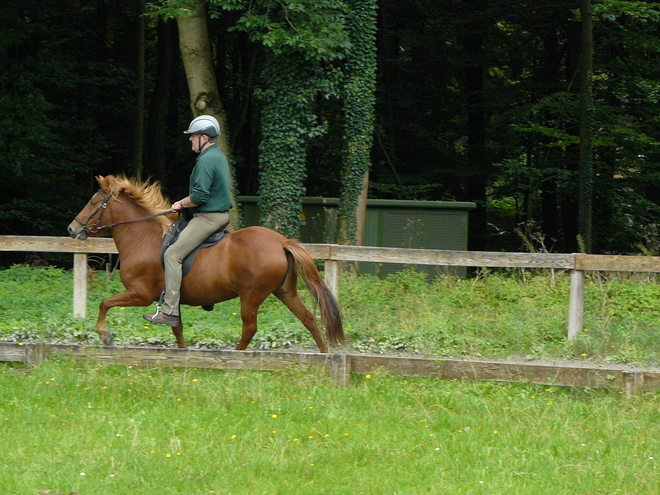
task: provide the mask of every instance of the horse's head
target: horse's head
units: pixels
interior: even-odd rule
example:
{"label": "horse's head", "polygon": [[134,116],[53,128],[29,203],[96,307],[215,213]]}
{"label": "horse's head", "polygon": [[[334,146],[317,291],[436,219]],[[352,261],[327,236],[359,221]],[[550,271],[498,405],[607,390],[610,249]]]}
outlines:
{"label": "horse's head", "polygon": [[149,222],[140,222],[141,225],[145,223],[154,226],[160,226],[160,230],[164,232],[174,219],[170,204],[167,199],[163,197],[160,182],[141,181],[128,178],[122,174],[115,176],[111,175],[104,177],[100,176],[96,177],[100,188],[92,197],[88,203],[69,226],[68,231],[71,237],[75,239],[85,239],[91,235],[98,235],[116,226],[144,220],[152,220]]}
{"label": "horse's head", "polygon": [[99,184],[100,188],[93,196],[68,227],[68,231],[71,237],[75,239],[85,239],[90,235],[98,235],[109,222],[109,219],[106,213],[109,201],[112,200],[116,193],[114,185],[116,179],[111,175],[104,177],[100,176],[96,177]]}

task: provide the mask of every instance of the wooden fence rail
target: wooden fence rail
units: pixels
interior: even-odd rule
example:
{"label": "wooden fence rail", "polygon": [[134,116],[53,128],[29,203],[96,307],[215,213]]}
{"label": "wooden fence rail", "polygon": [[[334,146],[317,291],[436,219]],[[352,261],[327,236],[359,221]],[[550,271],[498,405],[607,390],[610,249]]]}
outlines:
{"label": "wooden fence rail", "polygon": [[289,368],[300,369],[315,367],[325,370],[338,385],[348,385],[351,375],[363,375],[379,373],[405,377],[490,381],[560,386],[602,388],[610,387],[622,390],[628,396],[660,387],[660,372],[655,370],[627,369],[586,364],[524,363],[495,361],[477,361],[435,358],[350,354],[346,353],[326,354],[306,352],[213,350],[144,347],[103,346],[88,346],[61,344],[31,343],[0,343],[0,361],[24,362],[29,366],[36,366],[54,354],[68,356],[77,362],[94,361],[117,365],[183,367],[237,370],[275,371]]}
{"label": "wooden fence rail", "polygon": [[[339,261],[350,261],[476,267],[534,268],[571,270],[568,318],[568,340],[574,339],[583,328],[585,276],[585,271],[611,271],[660,273],[660,257],[626,256],[614,256],[575,254],[506,253],[473,251],[457,251],[321,244],[304,244],[315,259],[324,260],[326,282],[334,294],[338,295]],[[84,241],[63,237],[29,236],[0,236],[0,251],[55,252],[74,253],[73,315],[79,317],[87,317],[87,253],[118,254],[112,238],[90,238]]]}

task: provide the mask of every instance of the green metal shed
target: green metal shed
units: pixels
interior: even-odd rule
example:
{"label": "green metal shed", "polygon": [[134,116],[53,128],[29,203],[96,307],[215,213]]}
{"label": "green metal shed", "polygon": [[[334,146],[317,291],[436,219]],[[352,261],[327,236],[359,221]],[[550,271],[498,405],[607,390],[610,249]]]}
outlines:
{"label": "green metal shed", "polygon": [[[367,204],[364,243],[367,246],[415,248],[467,251],[468,229],[468,212],[477,206],[471,202],[425,201],[411,201],[368,199]],[[300,241],[310,243],[333,243],[335,239],[338,198],[307,197],[303,199],[303,210],[300,227]],[[238,200],[242,203],[244,224],[247,226],[259,224],[258,196],[239,196]],[[402,269],[404,265],[389,264],[361,263],[362,273],[385,275]],[[431,274],[449,273],[460,276],[465,276],[465,268],[459,267],[445,268],[419,265],[417,268]]]}

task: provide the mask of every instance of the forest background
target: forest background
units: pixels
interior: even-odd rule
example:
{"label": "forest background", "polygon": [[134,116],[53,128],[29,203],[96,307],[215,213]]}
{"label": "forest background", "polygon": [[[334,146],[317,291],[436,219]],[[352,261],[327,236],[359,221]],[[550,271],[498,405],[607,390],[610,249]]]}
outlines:
{"label": "forest background", "polygon": [[[339,197],[343,226],[336,242],[355,242],[355,211],[360,193],[383,199],[474,201],[478,208],[470,212],[469,250],[494,250],[658,254],[660,208],[660,104],[660,4],[646,1],[527,0],[210,0],[206,3],[177,1],[149,4],[142,0],[6,0],[0,22],[0,234],[66,236],[66,227],[96,189],[95,176],[120,173],[159,180],[172,200],[183,198],[195,156],[182,132],[196,113],[213,113],[221,118],[237,195],[259,195],[263,223],[296,237],[302,196]],[[183,39],[187,32],[209,47],[211,90],[194,92]]]}

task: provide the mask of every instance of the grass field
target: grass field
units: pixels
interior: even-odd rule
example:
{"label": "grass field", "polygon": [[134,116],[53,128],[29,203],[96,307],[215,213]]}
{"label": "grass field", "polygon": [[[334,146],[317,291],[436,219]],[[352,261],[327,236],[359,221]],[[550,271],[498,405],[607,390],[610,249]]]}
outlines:
{"label": "grass field", "polygon": [[[470,279],[444,278],[428,281],[419,273],[408,271],[385,278],[346,276],[340,279],[340,298],[350,350],[373,353],[399,352],[417,355],[496,358],[571,359],[660,366],[660,287],[652,276],[616,274],[605,276],[596,273],[588,278],[585,302],[585,329],[575,341],[568,343],[566,339],[570,281],[568,273],[516,271],[493,273]],[[40,269],[18,266],[0,272],[0,341],[42,341],[99,344],[94,328],[98,304],[102,299],[123,289],[117,274],[109,281],[103,272],[89,278],[88,317],[83,320],[72,318],[72,273],[52,268]],[[238,300],[220,303],[210,314],[198,308],[183,308],[184,335],[190,346],[207,348],[233,348],[239,340],[241,326]],[[314,343],[306,330],[278,300],[271,296],[260,309],[259,328],[250,349],[294,348],[315,349]],[[174,340],[169,327],[148,325],[142,318],[145,308],[114,308],[109,312],[108,323],[119,343],[174,346]],[[309,302],[309,292],[301,287],[301,296]]]}
{"label": "grass field", "polygon": [[[21,365],[0,362],[0,494],[24,495],[203,494],[521,494],[656,494],[660,492],[660,394],[653,392],[627,399],[615,391],[399,378],[377,373],[352,378],[350,387],[337,387],[318,371],[250,372],[110,366],[91,362],[80,366],[58,356],[29,371]],[[569,283],[567,273],[507,272],[467,279],[443,278],[429,282],[413,271],[382,279],[367,277],[342,277],[340,298],[350,350],[439,356],[552,358],[658,365],[658,288],[651,277],[593,275],[588,281],[584,332],[571,344],[565,340]],[[120,290],[120,281],[97,274],[89,278],[90,317],[83,320],[71,318],[72,276],[64,270],[17,267],[0,271],[0,341],[41,341],[97,344],[94,308],[101,299]],[[234,347],[241,333],[237,301],[229,301],[211,313],[185,307],[186,339],[195,347]],[[268,299],[260,315],[260,329],[251,348],[314,348],[311,337],[277,300]],[[150,326],[141,319],[143,308],[114,308],[108,321],[120,344],[175,345],[169,328]]]}
{"label": "grass field", "polygon": [[660,489],[660,438],[658,429],[660,397],[653,393],[627,400],[613,390],[573,390],[550,387],[397,378],[377,374],[354,378],[351,387],[337,387],[315,372],[286,371],[270,373],[154,369],[72,363],[56,358],[28,372],[19,367],[0,363],[0,493],[16,495],[58,494],[317,494],[615,494],[656,495]]}

